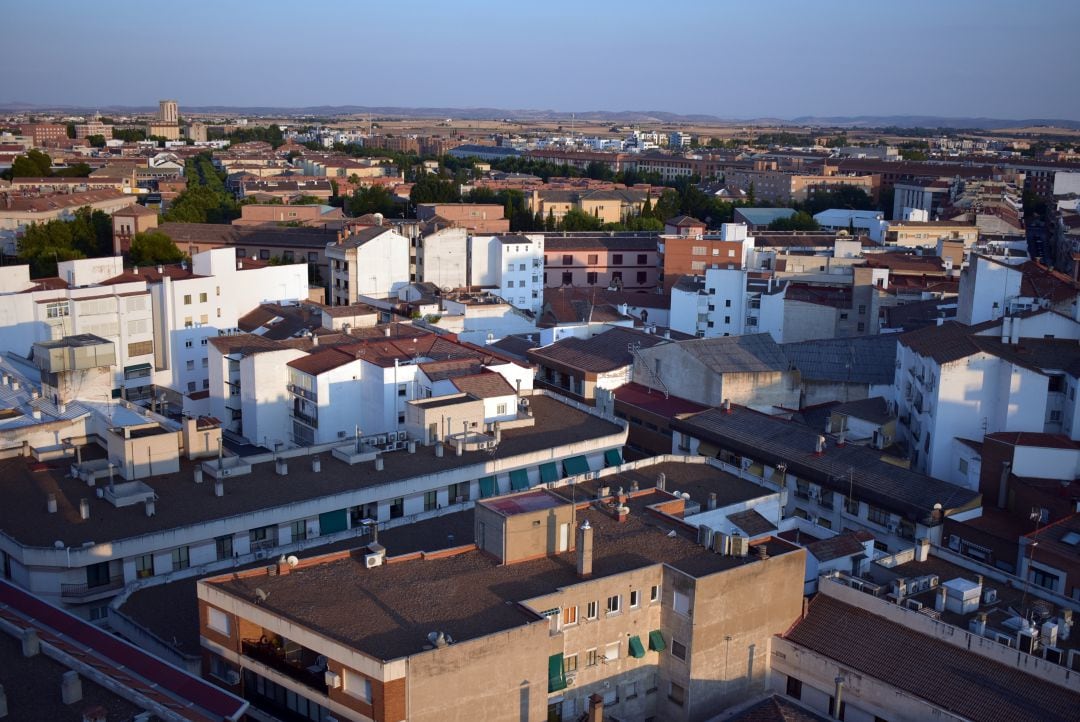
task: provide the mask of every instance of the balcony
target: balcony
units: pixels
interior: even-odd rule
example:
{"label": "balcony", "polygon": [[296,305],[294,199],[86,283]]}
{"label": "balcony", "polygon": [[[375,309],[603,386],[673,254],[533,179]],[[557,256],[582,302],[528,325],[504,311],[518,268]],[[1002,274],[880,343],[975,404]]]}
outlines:
{"label": "balcony", "polygon": [[287,391],[295,395],[312,401],[317,403],[317,395],[314,391],[308,390],[294,384],[287,384]]}
{"label": "balcony", "polygon": [[92,585],[86,583],[76,584],[61,584],[61,597],[65,600],[71,601],[84,600],[95,596],[121,590],[124,586],[124,579],[121,574]]}
{"label": "balcony", "polygon": [[293,418],[313,428],[318,428],[318,420],[316,416],[303,413],[294,409],[292,413]]}
{"label": "balcony", "polygon": [[286,642],[282,645],[269,641],[245,639],[242,643],[242,654],[260,663],[325,695],[328,691],[325,679],[325,658],[320,662],[318,653],[291,642]]}

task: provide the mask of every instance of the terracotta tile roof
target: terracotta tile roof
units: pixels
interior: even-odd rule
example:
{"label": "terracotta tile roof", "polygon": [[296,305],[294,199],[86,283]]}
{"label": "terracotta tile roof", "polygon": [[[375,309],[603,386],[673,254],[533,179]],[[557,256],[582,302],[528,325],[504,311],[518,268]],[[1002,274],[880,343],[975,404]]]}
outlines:
{"label": "terracotta tile roof", "polygon": [[866,552],[862,542],[858,539],[854,533],[844,533],[828,538],[812,542],[806,545],[807,550],[819,561],[828,561],[842,557]]}
{"label": "terracotta tile roof", "polygon": [[536,363],[547,364],[554,363],[577,370],[599,373],[610,371],[629,366],[633,363],[633,356],[629,350],[629,344],[636,344],[645,349],[670,341],[660,336],[622,327],[613,327],[608,330],[586,339],[570,337],[541,348],[534,349],[527,352],[528,358]]}
{"label": "terracotta tile roof", "polygon": [[772,532],[776,529],[776,526],[754,509],[743,510],[726,516],[729,521],[751,537]]}
{"label": "terracotta tile roof", "polygon": [[515,390],[502,375],[494,372],[485,372],[466,376],[455,377],[452,382],[459,391],[470,394],[478,398],[493,398],[517,394]]}
{"label": "terracotta tile roof", "polygon": [[139,204],[132,204],[113,213],[114,217],[127,217],[150,216],[154,216],[158,215],[157,211],[151,209]]}
{"label": "terracotta tile roof", "polygon": [[1003,343],[997,335],[978,335],[977,331],[991,329],[998,326],[1000,322],[989,322],[975,326],[966,326],[957,322],[950,321],[938,326],[930,326],[900,335],[898,341],[920,355],[934,359],[939,364],[950,363],[978,353],[985,353],[996,356],[1022,367],[1038,371],[1045,369],[1071,369],[1080,359],[1080,348],[1075,341],[1064,339],[1021,338],[1018,345]]}
{"label": "terracotta tile roof", "polygon": [[1080,442],[1075,441],[1064,435],[1058,434],[1031,432],[999,432],[990,434],[986,434],[985,438],[1016,446],[1022,446],[1063,449],[1080,449]]}
{"label": "terracotta tile roof", "polygon": [[312,375],[318,375],[334,369],[356,360],[356,356],[344,350],[337,348],[325,348],[312,353],[304,357],[291,361],[287,365],[300,371]]}
{"label": "terracotta tile roof", "polygon": [[850,308],[852,303],[852,290],[850,286],[839,287],[833,286],[814,286],[796,283],[787,283],[785,294],[785,301],[796,301],[841,309]]}
{"label": "terracotta tile roof", "polygon": [[726,718],[727,722],[829,722],[829,718],[819,715],[791,700],[777,695],[772,695]]}
{"label": "terracotta tile roof", "polygon": [[810,603],[807,614],[784,636],[792,642],[830,658],[845,667],[879,680],[963,718],[977,722],[1063,722],[1075,720],[1080,704],[1080,694],[948,643],[922,634],[899,623],[888,620],[864,609],[818,594]]}

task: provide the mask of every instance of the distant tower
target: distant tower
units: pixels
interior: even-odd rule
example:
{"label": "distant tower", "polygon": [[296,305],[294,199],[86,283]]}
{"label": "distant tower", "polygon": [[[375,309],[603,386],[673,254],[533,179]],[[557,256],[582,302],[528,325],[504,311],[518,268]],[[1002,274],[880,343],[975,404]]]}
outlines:
{"label": "distant tower", "polygon": [[162,124],[177,124],[179,118],[177,101],[173,100],[161,100],[159,103],[159,119]]}

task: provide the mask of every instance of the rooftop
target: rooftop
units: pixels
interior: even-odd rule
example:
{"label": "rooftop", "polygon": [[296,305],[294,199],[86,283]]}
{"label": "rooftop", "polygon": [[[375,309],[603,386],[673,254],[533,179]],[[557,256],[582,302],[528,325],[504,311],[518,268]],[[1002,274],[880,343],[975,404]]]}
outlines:
{"label": "rooftop", "polygon": [[602,373],[619,369],[633,364],[634,358],[628,347],[632,344],[646,349],[670,341],[661,336],[623,327],[612,327],[589,338],[568,337],[547,346],[530,350],[527,355],[530,360],[539,363],[555,363],[567,367],[588,372]]}
{"label": "rooftop", "polygon": [[781,345],[783,353],[800,372],[804,380],[817,381],[855,383],[878,385],[892,385],[897,346],[896,339],[888,334],[829,339],[790,343]]}
{"label": "rooftop", "polygon": [[730,413],[716,408],[672,423],[674,429],[731,451],[772,464],[785,462],[789,473],[846,494],[851,484],[856,491],[856,496],[872,504],[901,513],[907,518],[933,522],[934,505],[939,502],[945,512],[977,505],[981,497],[979,493],[898,466],[881,459],[881,451],[854,444],[836,445],[827,441],[824,452],[819,455],[815,452],[820,432],[802,424],[767,415],[733,404]]}
{"label": "rooftop", "polygon": [[790,370],[791,365],[778,345],[768,333],[742,335],[688,340],[678,342],[679,348],[696,358],[709,368],[718,373],[764,373]]}
{"label": "rooftop", "polygon": [[843,403],[831,408],[831,414],[840,414],[878,424],[884,424],[892,418],[888,408],[888,404],[884,397],[878,396]]}
{"label": "rooftop", "polygon": [[[505,565],[471,545],[448,555],[411,557],[366,570],[362,553],[344,554],[292,570],[287,576],[268,576],[259,569],[246,576],[225,575],[204,582],[245,600],[254,600],[256,587],[269,594],[260,607],[333,638],[378,659],[391,660],[421,652],[428,643],[427,634],[433,630],[442,630],[460,643],[543,619],[524,605],[529,600],[579,582],[573,551],[534,560]],[[697,544],[693,538],[645,510],[649,505],[672,499],[669,495],[652,490],[631,498],[629,519],[621,523],[608,514],[590,506],[578,511],[578,520],[587,520],[594,529],[593,578],[603,577],[664,563],[692,576],[704,576],[758,561],[755,554],[744,558],[720,556]],[[766,546],[771,557],[796,549],[782,540],[769,540]]]}
{"label": "rooftop", "polygon": [[[83,481],[69,478],[67,460],[30,465],[23,456],[0,460],[0,496],[6,499],[4,532],[23,546],[50,547],[57,541],[72,547],[91,542],[98,544],[274,508],[299,501],[339,495],[400,480],[551,449],[561,445],[618,435],[622,427],[574,408],[550,396],[534,393],[530,399],[535,425],[504,430],[497,450],[466,451],[461,457],[451,453],[437,458],[431,448],[420,447],[415,455],[402,451],[383,454],[385,469],[377,473],[370,464],[351,467],[327,454],[321,455],[322,472],[312,472],[307,459],[299,458],[291,462],[288,476],[277,476],[271,462],[255,464],[250,475],[230,477],[225,483],[225,496],[214,497],[212,483],[193,484],[194,463],[181,461],[181,472],[144,479],[157,495],[156,514],[147,518],[141,505],[117,509],[108,500],[98,499]],[[90,504],[90,519],[80,519],[79,504],[84,497]],[[59,510],[54,514],[47,513],[47,496],[55,493]]]}
{"label": "rooftop", "polygon": [[790,641],[824,655],[846,667],[879,680],[963,718],[975,721],[1062,722],[1075,719],[1080,703],[1080,695],[952,644],[928,636],[859,607],[844,603],[835,598],[819,594],[810,601],[807,614],[784,636]]}

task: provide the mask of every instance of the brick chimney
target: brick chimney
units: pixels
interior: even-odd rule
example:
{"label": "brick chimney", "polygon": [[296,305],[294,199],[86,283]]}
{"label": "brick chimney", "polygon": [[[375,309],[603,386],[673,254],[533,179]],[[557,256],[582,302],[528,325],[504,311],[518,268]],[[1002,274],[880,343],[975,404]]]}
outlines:
{"label": "brick chimney", "polygon": [[587,722],[603,722],[603,714],[604,706],[603,697],[597,693],[593,693],[588,699],[588,711]]}

